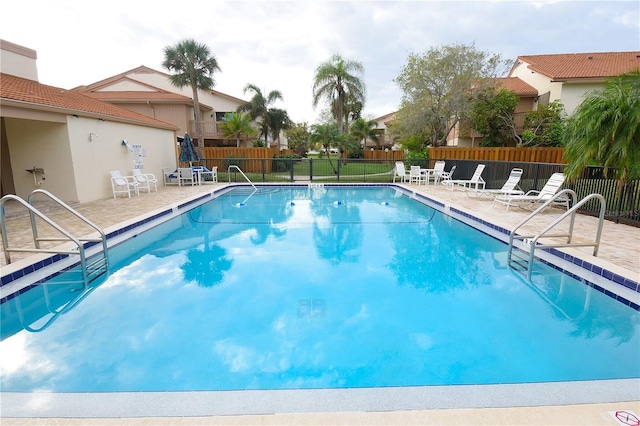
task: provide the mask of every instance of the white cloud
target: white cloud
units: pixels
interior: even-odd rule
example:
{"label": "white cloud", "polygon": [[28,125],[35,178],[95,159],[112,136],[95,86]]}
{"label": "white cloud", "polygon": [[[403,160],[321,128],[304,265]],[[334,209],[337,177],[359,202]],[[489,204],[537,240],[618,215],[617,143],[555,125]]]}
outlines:
{"label": "white cloud", "polygon": [[364,116],[375,117],[397,110],[401,96],[394,81],[410,52],[423,52],[430,48],[452,43],[475,44],[478,49],[499,54],[506,59],[531,54],[640,50],[640,10],[636,1],[541,1],[537,2],[493,1],[464,2],[460,1],[214,1],[194,0],[177,6],[154,2],[114,0],[108,3],[82,2],[67,0],[36,0],[29,2],[11,2],[4,4],[0,22],[0,38],[38,51],[39,78],[42,83],[67,88],[88,84],[143,65],[162,71],[163,48],[186,38],[193,38],[208,45],[223,71],[216,75],[216,90],[245,99],[242,90],[247,83],[254,83],[266,91],[281,90],[285,101],[278,106],[285,108],[294,120],[314,122],[320,111],[311,107],[312,78],[316,67],[335,53],[363,62],[368,95]]}

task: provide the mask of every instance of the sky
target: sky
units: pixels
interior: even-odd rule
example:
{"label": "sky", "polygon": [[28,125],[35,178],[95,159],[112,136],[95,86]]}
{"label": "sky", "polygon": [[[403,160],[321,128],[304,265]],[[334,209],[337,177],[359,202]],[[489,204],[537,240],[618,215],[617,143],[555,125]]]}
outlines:
{"label": "sky", "polygon": [[396,111],[403,96],[395,81],[411,53],[425,53],[430,49],[455,44],[475,45],[476,49],[513,61],[521,55],[625,51],[640,51],[640,1],[550,1],[346,1],[192,0],[185,2],[134,0],[89,1],[49,0],[16,1],[0,0],[0,39],[36,50],[39,82],[67,89],[96,82],[143,65],[163,72],[164,48],[190,38],[207,45],[221,68],[215,75],[215,90],[245,100],[252,98],[242,90],[248,83],[260,87],[264,93],[279,89],[284,98],[274,106],[285,109],[294,121],[312,124],[320,120],[319,114],[325,105],[312,106],[312,88],[315,69],[334,54],[363,63],[367,95],[363,115],[372,119]]}

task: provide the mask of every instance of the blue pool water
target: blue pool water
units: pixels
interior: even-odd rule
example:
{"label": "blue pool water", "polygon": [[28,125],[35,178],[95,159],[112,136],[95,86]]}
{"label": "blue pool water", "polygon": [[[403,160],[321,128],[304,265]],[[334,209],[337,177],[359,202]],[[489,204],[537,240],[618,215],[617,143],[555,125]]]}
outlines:
{"label": "blue pool water", "polygon": [[[229,192],[111,249],[112,274],[83,294],[75,284],[64,283],[65,273],[2,304],[2,341],[0,345],[1,387],[3,391],[96,392],[373,387],[390,386],[515,383],[628,378],[640,378],[640,313],[544,264],[537,265],[532,283],[506,268],[506,245],[390,188],[328,188],[275,187],[250,195],[246,190]],[[72,307],[70,303],[81,295],[83,299]]]}

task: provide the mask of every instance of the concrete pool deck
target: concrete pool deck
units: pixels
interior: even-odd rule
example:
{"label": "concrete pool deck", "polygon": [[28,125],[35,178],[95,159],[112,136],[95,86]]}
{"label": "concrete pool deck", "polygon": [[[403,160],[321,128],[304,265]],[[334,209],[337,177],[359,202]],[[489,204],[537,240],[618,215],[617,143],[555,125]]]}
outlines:
{"label": "concrete pool deck", "polygon": [[[505,395],[507,406],[496,408],[448,408],[446,404],[437,409],[398,409],[381,403],[372,407],[364,405],[362,410],[345,410],[338,413],[320,409],[316,412],[212,416],[193,417],[198,410],[191,415],[182,413],[167,417],[155,417],[151,414],[134,418],[119,414],[119,418],[85,418],[79,419],[63,418],[2,418],[2,424],[246,424],[492,424],[618,424],[608,412],[619,410],[632,410],[640,414],[640,385],[636,396],[623,402],[575,404],[561,398],[555,399],[557,405],[550,406],[548,401],[539,401],[539,406],[509,407],[509,394]],[[75,206],[75,209],[105,230],[117,229],[119,224],[158,209],[173,205],[223,187],[225,183],[207,186],[185,187],[160,187],[159,191],[131,198],[107,199]],[[640,281],[640,228],[605,221],[600,249],[598,257],[591,256],[592,247],[565,249],[579,257],[635,281]],[[506,213],[504,206],[492,206],[492,201],[469,197],[460,191],[450,191],[442,187],[433,186],[401,185],[410,190],[424,195],[443,204],[453,206],[483,220],[509,229],[528,215],[528,211],[512,208]],[[30,246],[32,239],[28,216],[20,217],[22,209],[7,205],[9,242],[13,246]],[[47,214],[66,229],[83,235],[91,233],[91,229],[78,225],[63,212],[55,210]],[[592,239],[597,222],[596,218],[580,215],[576,221],[575,236]],[[12,265],[5,265],[4,258],[0,261],[4,274],[30,263],[36,255],[14,253]],[[539,228],[549,223],[559,212],[555,209],[549,209],[533,221],[530,226]]]}

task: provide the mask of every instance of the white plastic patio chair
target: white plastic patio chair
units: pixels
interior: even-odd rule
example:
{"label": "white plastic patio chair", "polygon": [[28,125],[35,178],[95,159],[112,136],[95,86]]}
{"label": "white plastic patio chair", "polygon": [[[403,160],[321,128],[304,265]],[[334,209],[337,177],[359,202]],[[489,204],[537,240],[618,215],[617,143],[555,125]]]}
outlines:
{"label": "white plastic patio chair", "polygon": [[[519,195],[524,195],[524,190],[516,189],[523,173],[523,170],[519,168],[515,168],[511,170],[509,177],[504,184],[500,189],[485,189],[476,191],[472,191],[477,197],[481,197],[486,196],[493,198],[498,196]],[[467,196],[469,193],[467,191]]]}
{"label": "white plastic patio chair", "polygon": [[467,191],[472,190],[476,191],[485,189],[485,182],[481,176],[485,166],[484,164],[479,164],[476,169],[471,179],[465,180],[451,180],[447,182],[448,189],[452,190],[456,188]]}
{"label": "white plastic patio chair", "polygon": [[456,169],[456,165],[455,165],[447,172],[448,171],[443,171],[440,175],[440,182],[441,184],[446,185],[452,180],[452,177]]}
{"label": "white plastic patio chair", "polygon": [[427,181],[425,179],[426,175],[422,173],[420,166],[412,166],[410,167],[409,178],[409,182],[412,183],[420,184]]}
{"label": "white plastic patio chair", "polygon": [[115,171],[110,171],[112,188],[114,199],[117,198],[117,194],[125,194],[131,199],[131,191],[134,191],[136,195],[139,195],[139,189],[138,191],[139,184],[133,176],[124,176],[117,170]]}
{"label": "white plastic patio chair", "polygon": [[200,185],[205,184],[209,184],[218,183],[217,166],[215,166],[209,170],[201,168],[197,170],[198,176],[198,184]]}
{"label": "white plastic patio chair", "polygon": [[425,177],[427,185],[431,180],[435,184],[437,184],[440,180],[444,172],[445,166],[445,161],[436,161],[436,162],[433,169],[428,171],[428,173]]}
{"label": "white plastic patio chair", "polygon": [[145,188],[149,194],[151,190],[152,185],[157,193],[157,178],[153,174],[147,173],[142,173],[140,169],[132,169],[133,176],[139,184],[139,190],[144,190]]}
{"label": "white plastic patio chair", "polygon": [[179,184],[177,171],[171,169],[167,167],[163,167],[165,168],[162,168],[163,176],[163,182],[164,186],[171,185],[177,185]]}
{"label": "white plastic patio chair", "polygon": [[186,185],[186,182],[190,182],[191,186],[196,185],[197,181],[197,176],[190,167],[185,168],[178,168],[178,183],[180,187]]}
{"label": "white plastic patio chair", "polygon": [[[553,197],[560,189],[564,182],[565,178],[564,173],[553,173],[541,191],[531,190],[523,195],[507,195],[495,197],[494,204],[497,202],[506,205],[507,212],[511,205],[516,205],[520,207],[532,209],[538,205],[544,203]],[[553,204],[569,207],[569,198],[560,198]]]}
{"label": "white plastic patio chair", "polygon": [[404,163],[400,161],[399,161],[395,163],[393,180],[394,184],[396,182],[396,178],[400,178],[402,183],[403,182],[408,182],[410,179],[410,177],[406,170]]}

